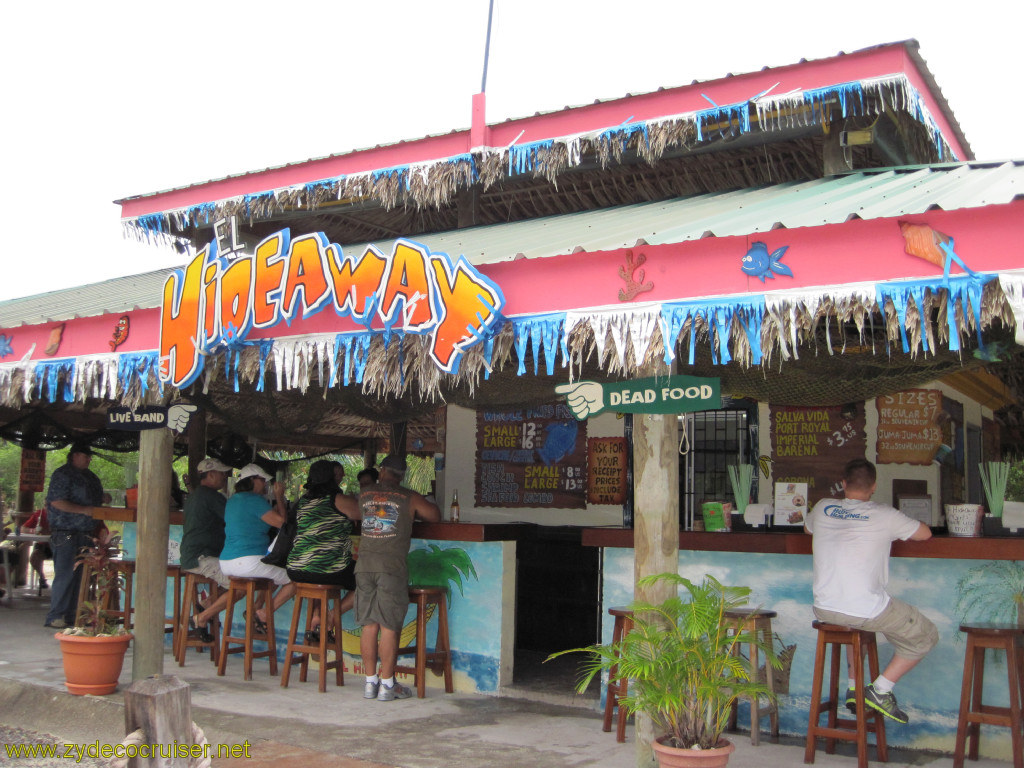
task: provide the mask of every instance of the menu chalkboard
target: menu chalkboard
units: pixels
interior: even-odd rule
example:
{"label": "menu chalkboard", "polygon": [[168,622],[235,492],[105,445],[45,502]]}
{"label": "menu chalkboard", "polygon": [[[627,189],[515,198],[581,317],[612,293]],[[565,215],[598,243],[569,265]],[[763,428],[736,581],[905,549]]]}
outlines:
{"label": "menu chalkboard", "polygon": [[878,413],[877,461],[881,464],[888,463],[903,463],[915,465],[930,465],[942,443],[942,432],[939,420],[943,407],[941,390],[912,389],[877,398],[876,402]]}
{"label": "menu chalkboard", "polygon": [[548,404],[512,411],[477,411],[475,505],[479,507],[509,507],[522,508],[539,507],[581,509],[586,508],[587,464],[586,421],[577,421],[565,403]]}
{"label": "menu chalkboard", "polygon": [[626,479],[628,443],[624,437],[589,438],[588,446],[587,502],[594,504],[624,504],[626,495]]}
{"label": "menu chalkboard", "polygon": [[772,450],[772,470],[775,483],[807,483],[808,509],[820,499],[832,497],[842,492],[841,481],[844,464],[855,458],[864,458],[866,453],[865,417],[863,402],[843,406],[823,407],[796,407],[770,406],[770,435]]}

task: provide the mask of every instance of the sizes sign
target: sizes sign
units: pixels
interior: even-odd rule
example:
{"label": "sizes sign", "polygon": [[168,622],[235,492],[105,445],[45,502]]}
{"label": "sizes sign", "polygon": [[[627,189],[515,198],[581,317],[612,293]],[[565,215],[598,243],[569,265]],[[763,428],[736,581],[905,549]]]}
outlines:
{"label": "sizes sign", "polygon": [[878,464],[893,463],[903,463],[915,465],[930,465],[942,443],[942,432],[939,420],[942,409],[942,394],[940,390],[920,389],[912,389],[877,398],[878,420],[877,457]]}
{"label": "sizes sign", "polygon": [[475,506],[481,507],[582,509],[586,507],[587,465],[586,422],[577,421],[563,402],[509,411],[477,411]]}

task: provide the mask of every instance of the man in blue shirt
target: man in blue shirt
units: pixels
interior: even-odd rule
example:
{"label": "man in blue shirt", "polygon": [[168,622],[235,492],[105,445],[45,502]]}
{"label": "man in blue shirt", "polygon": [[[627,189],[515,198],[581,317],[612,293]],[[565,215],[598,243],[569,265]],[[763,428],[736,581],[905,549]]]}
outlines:
{"label": "man in blue shirt", "polygon": [[81,570],[75,568],[75,559],[81,548],[94,544],[92,534],[96,527],[91,510],[103,503],[103,489],[99,478],[89,470],[92,454],[91,448],[83,441],[76,441],[70,448],[66,464],[53,472],[46,498],[46,506],[51,535],[51,547],[53,554],[54,576],[51,588],[51,605],[45,620],[45,626],[59,629],[75,624]]}

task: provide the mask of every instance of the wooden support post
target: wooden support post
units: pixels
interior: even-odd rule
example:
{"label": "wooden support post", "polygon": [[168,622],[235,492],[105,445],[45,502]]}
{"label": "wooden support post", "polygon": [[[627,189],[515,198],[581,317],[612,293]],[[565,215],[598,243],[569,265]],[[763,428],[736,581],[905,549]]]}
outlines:
{"label": "wooden support post", "polygon": [[[634,490],[634,582],[644,577],[668,571],[674,573],[678,571],[679,523],[679,465],[678,442],[679,419],[676,415],[643,414],[633,417]],[[654,737],[653,725],[648,717],[639,714],[636,727],[636,766],[645,767],[653,764],[654,759],[650,744]],[[658,603],[673,595],[676,591],[673,585],[659,585],[653,588],[635,587],[635,599]]]}
{"label": "wooden support post", "polygon": [[[38,488],[42,488],[42,480],[45,473],[45,466],[46,456],[45,452],[21,447],[22,468],[23,472],[28,464],[33,465],[40,470],[37,477],[22,478],[19,472],[19,487],[14,518],[17,533],[21,533],[20,528],[31,516],[35,508],[35,492],[31,490],[23,490],[25,482],[39,482]],[[17,568],[16,581],[20,582],[27,581],[30,554],[32,549],[32,544],[18,546],[22,554]]]}
{"label": "wooden support post", "polygon": [[140,729],[143,734],[143,742],[149,749],[156,748],[156,754],[146,758],[139,757],[129,760],[128,765],[138,768],[145,766],[164,768],[188,768],[190,755],[178,756],[174,745],[192,746],[193,742],[191,725],[190,692],[188,684],[173,676],[156,675],[134,681],[124,694],[126,735]]}
{"label": "wooden support post", "polygon": [[197,466],[206,456],[207,428],[207,411],[201,408],[193,414],[188,426],[188,471],[190,489],[197,487],[198,483]]}
{"label": "wooden support post", "polygon": [[369,438],[363,442],[363,454],[364,468],[375,467],[378,448],[377,440],[373,438]]}
{"label": "wooden support post", "polygon": [[137,543],[134,604],[136,608],[134,624],[133,667],[132,671],[133,681],[163,672],[165,612],[167,577],[166,571],[169,530],[171,467],[173,459],[173,433],[167,428],[140,431],[140,459]]}
{"label": "wooden support post", "polygon": [[824,136],[823,151],[823,175],[827,177],[852,170],[852,150],[846,147],[841,146],[841,135],[844,125],[843,120],[832,120],[827,125],[827,130]]}
{"label": "wooden support post", "polygon": [[407,452],[408,421],[396,422],[391,424],[391,443],[390,454],[405,457]]}

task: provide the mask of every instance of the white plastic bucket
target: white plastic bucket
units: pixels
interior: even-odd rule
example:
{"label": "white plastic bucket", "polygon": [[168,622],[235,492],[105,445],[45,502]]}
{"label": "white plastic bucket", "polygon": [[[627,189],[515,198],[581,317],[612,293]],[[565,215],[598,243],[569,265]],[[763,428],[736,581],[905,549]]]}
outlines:
{"label": "white plastic bucket", "polygon": [[981,505],[975,504],[946,504],[945,508],[946,522],[949,535],[960,537],[975,537],[980,536]]}

